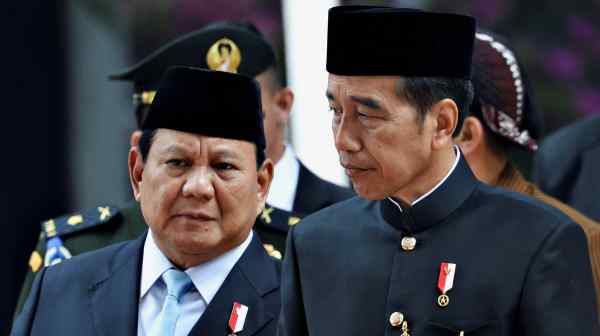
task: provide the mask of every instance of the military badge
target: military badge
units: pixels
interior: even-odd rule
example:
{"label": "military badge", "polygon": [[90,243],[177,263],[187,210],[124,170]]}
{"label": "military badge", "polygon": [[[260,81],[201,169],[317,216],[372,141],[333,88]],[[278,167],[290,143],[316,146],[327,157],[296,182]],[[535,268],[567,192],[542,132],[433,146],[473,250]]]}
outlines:
{"label": "military badge", "polygon": [[240,65],[242,57],[238,46],[231,40],[227,38],[222,38],[214,43],[209,49],[206,56],[206,63],[211,70],[223,71],[232,73],[236,73]]}
{"label": "military badge", "polygon": [[51,266],[59,263],[72,257],[71,253],[64,247],[62,241],[59,237],[55,236],[47,240],[46,251],[44,262],[44,266]]}
{"label": "military badge", "polygon": [[440,271],[438,279],[438,288],[441,293],[438,297],[437,304],[441,307],[445,307],[449,305],[450,299],[447,292],[453,288],[454,277],[455,275],[456,264],[443,262],[440,266]]}

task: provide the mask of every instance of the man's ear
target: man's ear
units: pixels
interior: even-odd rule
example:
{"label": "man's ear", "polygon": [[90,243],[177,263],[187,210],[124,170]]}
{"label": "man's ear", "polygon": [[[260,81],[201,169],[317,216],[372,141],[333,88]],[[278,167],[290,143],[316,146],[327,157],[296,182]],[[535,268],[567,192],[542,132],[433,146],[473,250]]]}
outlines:
{"label": "man's ear", "polygon": [[130,181],[132,187],[134,199],[139,202],[141,191],[142,176],[144,169],[144,164],[138,145],[130,148],[128,156],[128,166]]}
{"label": "man's ear", "polygon": [[294,100],[294,95],[290,88],[285,88],[279,89],[274,98],[274,102],[276,106],[279,111],[279,118],[278,122],[285,125],[288,123],[290,116]]}
{"label": "man's ear", "polygon": [[138,146],[142,135],[142,131],[138,130],[136,130],[131,134],[130,139],[130,146],[132,147],[136,147]]}
{"label": "man's ear", "polygon": [[440,149],[444,147],[451,146],[453,142],[452,136],[458,121],[458,108],[455,102],[451,99],[443,99],[433,105],[428,114],[434,118],[433,141],[432,145],[434,149]]}
{"label": "man's ear", "polygon": [[470,116],[464,119],[462,128],[459,135],[455,138],[455,142],[459,145],[463,153],[467,156],[471,155],[480,149],[483,143],[484,139],[484,127],[480,120],[475,117]]}
{"label": "man's ear", "polygon": [[258,170],[257,175],[257,182],[258,186],[257,195],[258,203],[257,212],[257,216],[261,213],[265,206],[266,201],[268,193],[274,174],[274,165],[272,161],[267,158]]}

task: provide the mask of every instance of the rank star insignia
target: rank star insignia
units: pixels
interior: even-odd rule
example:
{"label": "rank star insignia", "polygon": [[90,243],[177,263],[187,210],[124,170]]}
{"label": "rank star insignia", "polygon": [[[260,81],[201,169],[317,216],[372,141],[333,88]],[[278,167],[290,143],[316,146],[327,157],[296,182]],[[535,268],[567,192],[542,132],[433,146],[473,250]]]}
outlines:
{"label": "rank star insignia", "polygon": [[104,221],[105,220],[110,217],[111,213],[110,212],[110,208],[108,207],[98,207],[97,209],[100,214],[100,220]]}
{"label": "rank star insignia", "polygon": [[270,224],[271,222],[271,218],[270,216],[271,214],[274,210],[274,208],[264,208],[261,214],[261,218],[266,224]]}
{"label": "rank star insignia", "polygon": [[448,306],[450,299],[446,292],[450,291],[453,287],[454,277],[455,276],[456,264],[452,263],[443,262],[440,266],[440,270],[437,287],[441,294],[437,297],[437,305],[443,308]]}

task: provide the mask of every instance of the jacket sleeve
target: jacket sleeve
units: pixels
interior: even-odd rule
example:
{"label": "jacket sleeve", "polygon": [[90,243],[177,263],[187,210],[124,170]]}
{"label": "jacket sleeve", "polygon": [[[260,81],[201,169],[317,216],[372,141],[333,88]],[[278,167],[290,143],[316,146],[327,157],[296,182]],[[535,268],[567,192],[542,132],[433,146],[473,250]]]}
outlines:
{"label": "jacket sleeve", "polygon": [[281,311],[279,319],[277,336],[304,336],[309,335],[307,328],[302,293],[299,270],[297,252],[295,244],[295,227],[292,227],[288,234],[285,257],[283,263],[281,285],[281,296],[282,300]]}
{"label": "jacket sleeve", "polygon": [[43,279],[47,268],[44,267],[36,276],[26,301],[22,310],[16,317],[13,323],[11,334],[11,336],[25,336],[30,334],[40,295]]}
{"label": "jacket sleeve", "polygon": [[586,237],[579,226],[571,222],[559,225],[548,236],[542,244],[532,262],[527,274],[521,300],[519,318],[519,329],[523,331],[521,335],[533,336],[558,335],[600,335],[596,302],[596,297],[587,248]]}

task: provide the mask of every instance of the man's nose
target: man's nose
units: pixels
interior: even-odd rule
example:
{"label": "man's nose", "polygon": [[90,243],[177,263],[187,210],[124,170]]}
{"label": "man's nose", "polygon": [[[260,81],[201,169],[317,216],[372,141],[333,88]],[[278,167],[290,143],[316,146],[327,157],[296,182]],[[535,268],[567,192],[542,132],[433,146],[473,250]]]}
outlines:
{"label": "man's nose", "polygon": [[357,131],[353,124],[348,120],[346,116],[341,118],[341,122],[333,127],[334,140],[336,148],[339,152],[355,152],[359,151],[361,147],[356,133]]}
{"label": "man's nose", "polygon": [[213,182],[213,175],[208,169],[204,168],[200,168],[195,170],[188,175],[186,180],[183,186],[182,194],[186,197],[193,197],[208,200],[213,198],[215,193]]}

